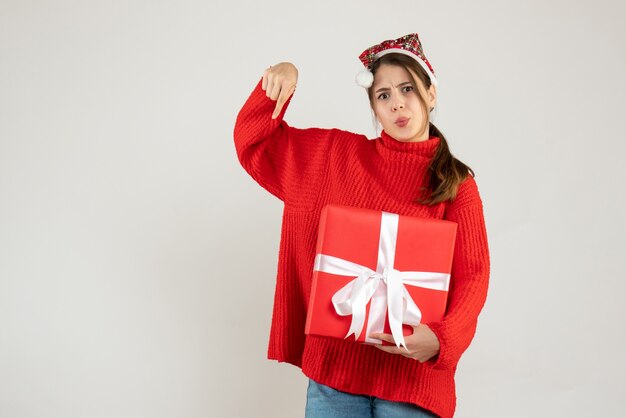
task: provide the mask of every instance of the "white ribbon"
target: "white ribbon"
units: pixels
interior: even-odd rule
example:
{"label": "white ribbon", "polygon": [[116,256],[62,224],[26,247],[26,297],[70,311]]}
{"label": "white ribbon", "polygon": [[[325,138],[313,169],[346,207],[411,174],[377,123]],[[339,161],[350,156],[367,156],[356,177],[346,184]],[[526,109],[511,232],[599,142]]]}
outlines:
{"label": "white ribbon", "polygon": [[447,291],[450,274],[434,272],[406,271],[399,271],[393,268],[396,248],[399,215],[382,211],[378,259],[376,272],[369,268],[347,260],[323,254],[316,254],[314,270],[344,276],[355,276],[355,278],[333,295],[332,301],[337,313],[343,316],[352,315],[352,321],[346,338],[353,334],[358,340],[365,321],[366,305],[371,300],[369,316],[365,341],[381,344],[381,340],[367,337],[371,333],[382,333],[384,329],[385,314],[388,310],[390,328],[397,347],[403,346],[407,351],[402,330],[402,323],[418,326],[422,316],[420,310],[412,299],[404,285],[409,285]]}

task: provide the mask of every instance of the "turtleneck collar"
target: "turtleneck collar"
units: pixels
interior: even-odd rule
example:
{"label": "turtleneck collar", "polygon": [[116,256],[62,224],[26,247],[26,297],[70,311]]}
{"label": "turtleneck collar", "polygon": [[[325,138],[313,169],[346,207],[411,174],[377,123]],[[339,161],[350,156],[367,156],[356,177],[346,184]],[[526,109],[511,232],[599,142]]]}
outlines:
{"label": "turtleneck collar", "polygon": [[440,137],[430,135],[428,140],[416,142],[405,142],[399,141],[390,136],[383,130],[380,137],[377,142],[382,153],[393,154],[397,153],[410,154],[429,159],[435,156],[440,141]]}

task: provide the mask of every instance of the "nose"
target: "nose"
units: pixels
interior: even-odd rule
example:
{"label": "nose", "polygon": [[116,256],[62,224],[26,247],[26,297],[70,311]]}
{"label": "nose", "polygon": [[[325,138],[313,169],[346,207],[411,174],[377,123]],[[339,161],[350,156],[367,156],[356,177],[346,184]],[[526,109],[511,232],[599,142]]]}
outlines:
{"label": "nose", "polygon": [[404,105],[401,103],[394,103],[392,106],[393,110],[402,109],[404,108]]}

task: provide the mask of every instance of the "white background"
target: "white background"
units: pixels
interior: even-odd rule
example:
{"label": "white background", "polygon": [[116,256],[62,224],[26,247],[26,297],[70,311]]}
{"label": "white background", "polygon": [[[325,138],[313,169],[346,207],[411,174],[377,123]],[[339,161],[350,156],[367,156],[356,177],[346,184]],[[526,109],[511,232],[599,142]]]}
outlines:
{"label": "white background", "polygon": [[474,169],[484,205],[492,262],[490,290],[474,342],[462,358],[457,373],[458,417],[620,417],[624,409],[626,286],[624,168],[625,52],[624,3],[616,0],[548,1],[265,1],[0,1],[0,418],[47,417],[303,417],[307,380],[298,368],[266,360],[279,243],[281,203],[251,180],[237,162],[232,136],[236,115],[267,66],[291,60],[300,69],[298,88],[284,119],[295,127],[335,127],[376,136],[364,91],[354,83],[361,51],[381,41],[417,31],[439,80],[439,105],[434,122],[448,138],[453,154]]}

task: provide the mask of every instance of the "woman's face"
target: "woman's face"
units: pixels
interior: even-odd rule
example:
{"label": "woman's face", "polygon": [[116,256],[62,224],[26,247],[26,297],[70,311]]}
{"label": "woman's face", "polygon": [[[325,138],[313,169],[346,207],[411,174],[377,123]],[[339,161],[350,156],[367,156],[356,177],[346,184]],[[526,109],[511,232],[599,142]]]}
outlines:
{"label": "woman's face", "polygon": [[[418,96],[418,92],[414,91],[408,71],[402,67],[383,63],[377,70],[374,78],[373,89],[373,109],[377,118],[385,132],[397,140],[403,142],[415,142],[428,140],[428,126],[420,133],[424,120],[424,114]],[[418,77],[414,76],[418,83],[418,87],[429,106],[428,109],[434,107],[436,102],[436,88],[432,84],[427,92]]]}

